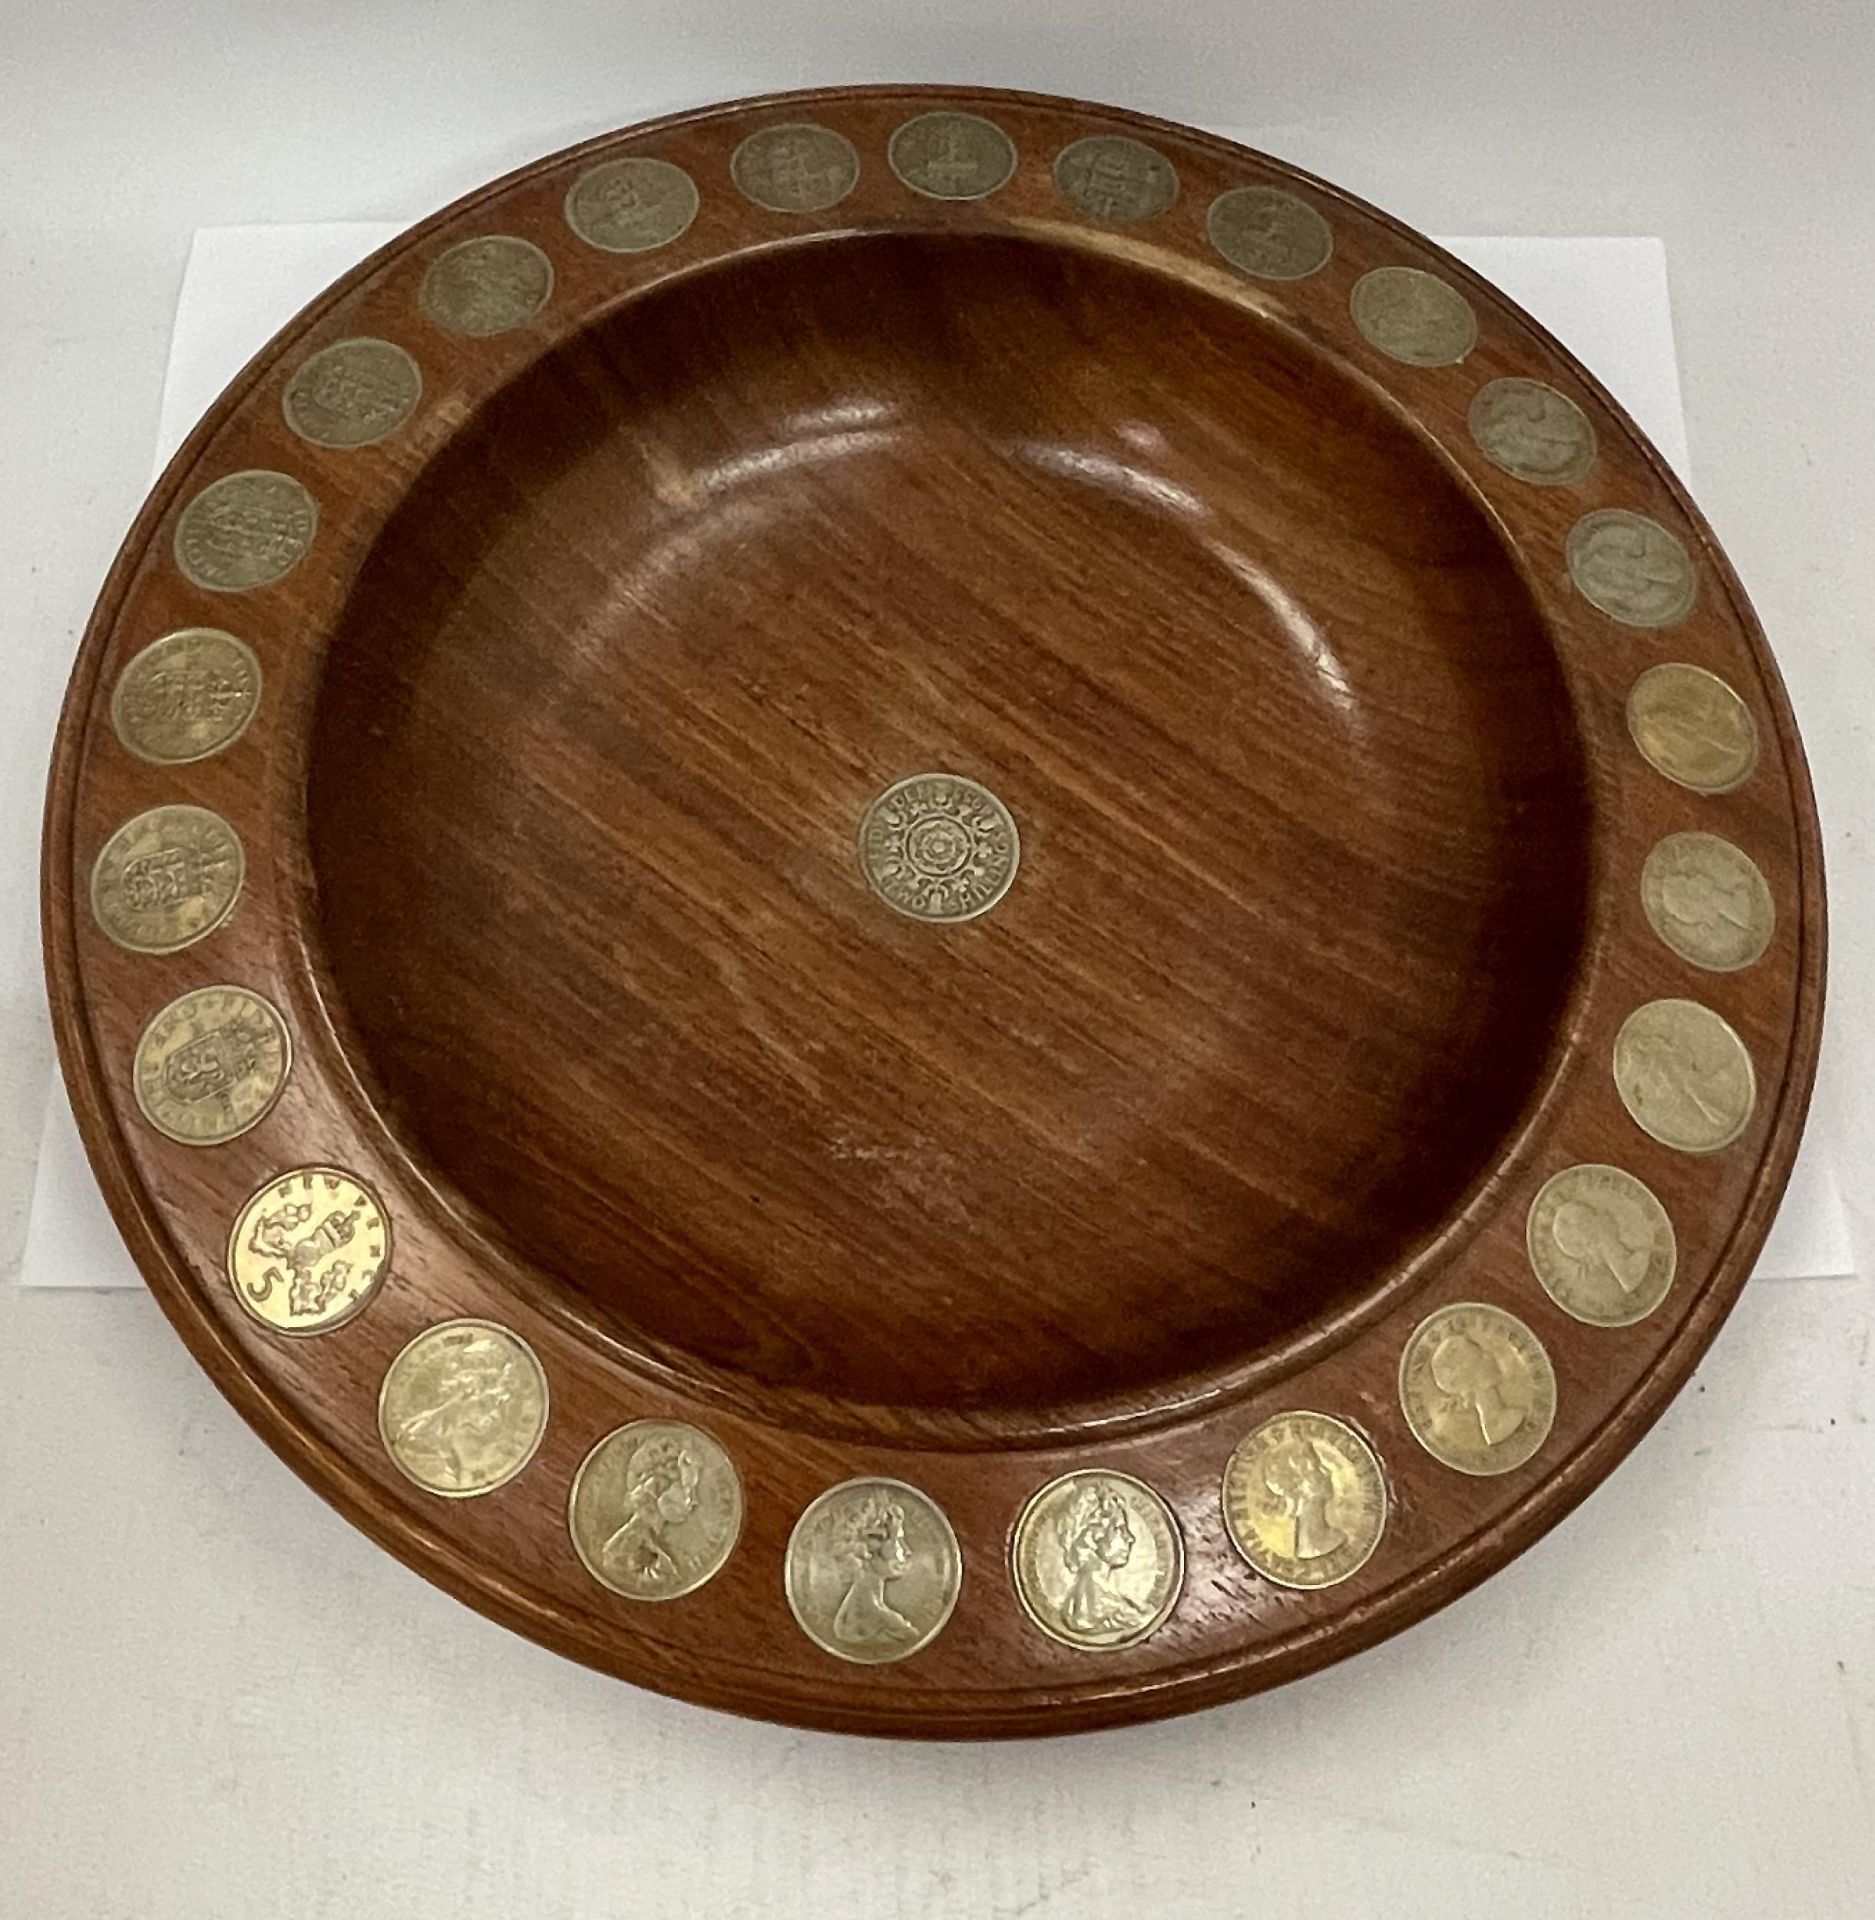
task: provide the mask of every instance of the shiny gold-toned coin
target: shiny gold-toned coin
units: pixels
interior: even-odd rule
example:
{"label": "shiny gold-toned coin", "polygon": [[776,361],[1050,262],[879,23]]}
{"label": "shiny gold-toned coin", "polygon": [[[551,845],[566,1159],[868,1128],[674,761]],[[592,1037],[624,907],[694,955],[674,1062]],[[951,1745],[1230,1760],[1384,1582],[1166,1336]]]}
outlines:
{"label": "shiny gold-toned coin", "polygon": [[297,369],[284,390],[281,407],[290,429],[313,444],[336,449],[358,448],[379,442],[407,421],[421,398],[422,378],[416,362],[403,348],[383,339],[357,338],[339,341],[313,354]]}
{"label": "shiny gold-toned coin", "polygon": [[1689,613],[1696,599],[1697,579],[1691,558],[1677,537],[1649,517],[1623,509],[1605,509],[1585,515],[1573,528],[1566,543],[1567,566],[1575,586],[1592,605],[1616,621],[1643,629],[1675,625]]}
{"label": "shiny gold-toned coin", "polygon": [[962,1582],[961,1552],[947,1516],[925,1493],[899,1480],[864,1477],[842,1483],[819,1495],[801,1515],[788,1542],[783,1573],[787,1600],[797,1622],[814,1643],[835,1657],[861,1664],[882,1664],[907,1658],[930,1643],[950,1619]]}
{"label": "shiny gold-toned coin", "polygon": [[601,163],[579,176],[565,198],[565,216],[574,233],[589,245],[607,252],[634,253],[657,249],[679,238],[691,225],[700,207],[698,191],[690,175],[672,162],[646,157],[629,157]]}
{"label": "shiny gold-toned coin", "polygon": [[120,674],[111,700],[112,721],[121,743],[137,757],[157,764],[174,765],[196,761],[220,751],[238,739],[257,710],[261,689],[261,670],[255,655],[240,639],[219,629],[193,627],[166,634],[143,648]]}
{"label": "shiny gold-toned coin", "polygon": [[1328,222],[1314,207],[1293,194],[1272,186],[1247,186],[1226,191],[1213,201],[1207,213],[1207,232],[1214,247],[1231,264],[1256,277],[1284,281],[1301,280],[1323,269],[1333,254],[1333,237]]}
{"label": "shiny gold-toned coin", "polygon": [[1750,776],[1758,757],[1757,729],[1747,706],[1734,690],[1714,674],[1688,663],[1668,662],[1651,667],[1640,675],[1630,692],[1626,710],[1630,733],[1642,755],[1661,774],[1696,792],[1715,794],[1733,790]]}
{"label": "shiny gold-toned coin", "polygon": [[545,308],[553,292],[554,274],[548,255],[530,241],[511,235],[490,235],[461,241],[441,254],[426,272],[417,297],[422,311],[445,331],[472,338],[492,337],[527,324]]}
{"label": "shiny gold-toned coin", "polygon": [[1493,463],[1516,478],[1535,485],[1567,485],[1581,481],[1593,467],[1598,454],[1593,424],[1574,401],[1544,382],[1520,377],[1505,377],[1489,382],[1475,394],[1468,413],[1468,427],[1476,444]]}
{"label": "shiny gold-toned coin", "polygon": [[743,140],[732,155],[731,173],[736,186],[749,200],[771,212],[800,214],[825,211],[847,197],[859,181],[860,159],[851,142],[835,130],[814,124],[792,123],[759,129]]}
{"label": "shiny gold-toned coin", "polygon": [[448,1499],[487,1494],[513,1479],[532,1460],[546,1429],[549,1401],[547,1377],[533,1349],[509,1329],[482,1319],[457,1319],[431,1326],[409,1342],[386,1369],[379,1396],[378,1422],[381,1441],[392,1462],[420,1488]]}
{"label": "shiny gold-toned coin", "polygon": [[1171,208],[1180,190],[1176,171],[1169,159],[1144,142],[1122,135],[1093,135],[1074,141],[1060,152],[1054,164],[1054,177],[1061,191],[1083,211],[1098,220],[1115,224],[1131,224],[1152,218]]}
{"label": "shiny gold-toned coin", "polygon": [[116,943],[132,951],[158,954],[179,951],[222,926],[235,906],[244,879],[244,852],[237,834],[221,816],[198,806],[178,804],[149,809],[126,822],[102,847],[92,868],[91,902],[98,924]]}
{"label": "shiny gold-toned coin", "polygon": [[230,1140],[249,1130],[271,1109],[284,1085],[292,1061],[289,1035],[279,1012],[267,998],[240,985],[212,985],[188,991],[157,1013],[143,1031],[134,1059],[134,1089],[140,1109],[153,1126],[173,1140],[186,1145],[213,1146]]}
{"label": "shiny gold-toned coin", "polygon": [[1435,1311],[1421,1323],[1406,1343],[1399,1369],[1400,1403],[1415,1438],[1442,1464],[1472,1476],[1496,1475],[1519,1468],[1535,1455],[1550,1432],[1556,1410],[1557,1386],[1551,1362],[1538,1337],[1519,1319],[1495,1306],[1460,1302]]}
{"label": "shiny gold-toned coin", "polygon": [[997,904],[1012,884],[1020,857],[1018,830],[1007,808],[987,788],[962,776],[931,772],[896,781],[871,803],[861,821],[858,848],[865,877],[878,896],[900,913],[924,921],[954,923],[975,918]]}
{"label": "shiny gold-toned coin", "polygon": [[1359,331],[1376,349],[1403,363],[1426,368],[1460,364],[1477,344],[1477,319],[1469,302],[1457,288],[1433,274],[1412,267],[1392,266],[1369,270],[1356,284],[1350,298],[1351,314]]}
{"label": "shiny gold-toned coin", "polygon": [[986,197],[1003,187],[1013,175],[1018,161],[1015,146],[1001,128],[979,115],[943,110],[919,115],[899,125],[888,145],[888,161],[895,175],[914,192],[941,200],[971,200]]}
{"label": "shiny gold-toned coin", "polygon": [[1367,1442],[1345,1422],[1317,1412],[1298,1410],[1267,1419],[1240,1442],[1226,1466],[1222,1489],[1223,1513],[1231,1538],[1250,1565],[1266,1578],[1293,1589],[1321,1589],[1340,1583],[1364,1566],[1378,1545],[1387,1522],[1388,1500],[1379,1460]]}
{"label": "shiny gold-toned coin", "polygon": [[1584,1164],[1564,1168],[1547,1181],[1531,1205],[1526,1224],[1526,1248],[1533,1272],[1549,1297],[1568,1314],[1594,1327],[1623,1327],[1645,1318],[1664,1300],[1674,1278],[1678,1250],[1671,1222],[1659,1199],[1636,1177],[1610,1165]]}
{"label": "shiny gold-toned coin", "polygon": [[572,1542],[585,1567],[602,1585],[625,1598],[651,1602],[670,1600],[696,1591],[720,1571],[737,1542],[743,1522],[744,1498],[740,1478],[726,1450],[705,1431],[684,1423],[642,1419],[611,1432],[592,1448],[575,1477],[569,1500],[568,1523]]}
{"label": "shiny gold-toned coin", "polygon": [[1702,832],[1682,832],[1664,837],[1649,853],[1642,872],[1641,895],[1649,923],[1668,946],[1688,962],[1711,971],[1736,971],[1754,964],[1768,948],[1775,929],[1775,906],[1761,869],[1743,851],[1722,837]]}
{"label": "shiny gold-toned coin", "polygon": [[1103,1651],[1135,1644],[1155,1632],[1173,1611],[1184,1582],[1184,1550],[1176,1520],[1164,1500],[1146,1484],[1124,1473],[1092,1469],[1071,1472],[1043,1486],[1028,1501],[1017,1523],[1011,1546],[1012,1571],[1019,1599],[1034,1623],[1055,1641],[1082,1650]]}
{"label": "shiny gold-toned coin", "polygon": [[287,475],[263,469],[231,473],[201,489],[183,510],[175,529],[173,547],[178,566],[190,583],[214,593],[249,591],[278,582],[303,558],[317,532],[317,504],[301,483]]}
{"label": "shiny gold-toned coin", "polygon": [[250,1197],[238,1215],[228,1237],[227,1270],[236,1298],[251,1316],[274,1331],[295,1336],[329,1332],[347,1322],[366,1305],[387,1272],[391,1251],[391,1232],[375,1193],[354,1175],[330,1167],[309,1166],[282,1173]]}
{"label": "shiny gold-toned coin", "polygon": [[1616,1088],[1631,1117],[1657,1141],[1681,1151],[1700,1154],[1719,1150],[1736,1139],[1750,1120],[1756,1100],[1755,1070],[1746,1046],[1725,1019],[1697,1002],[1676,998],[1651,1001],[1631,1013],[1618,1033],[1612,1055]]}

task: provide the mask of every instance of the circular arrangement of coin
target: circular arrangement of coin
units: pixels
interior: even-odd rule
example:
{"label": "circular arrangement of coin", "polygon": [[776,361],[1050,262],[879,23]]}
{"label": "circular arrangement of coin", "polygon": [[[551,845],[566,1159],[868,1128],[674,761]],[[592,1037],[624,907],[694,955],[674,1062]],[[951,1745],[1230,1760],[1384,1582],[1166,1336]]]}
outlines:
{"label": "circular arrangement of coin", "polygon": [[[46,837],[53,1010],[82,1133],[163,1305],[254,1425],[415,1564],[500,1619],[615,1673],[722,1707],[863,1732],[1036,1733],[1203,1705],[1322,1663],[1443,1603],[1503,1563],[1612,1464],[1687,1373],[1740,1284],[1793,1153],[1821,991],[1819,851],[1789,717],[1760,637],[1702,523],[1595,383],[1480,281],[1391,221],[1280,164],[1164,124],[1022,96],[853,89],[692,114],[543,162],[391,245],[357,284],[288,328],[154,496],[87,638],[62,729]],[[451,793],[536,779],[627,878],[617,925],[549,832],[499,868],[453,814],[414,887],[371,874],[386,949],[426,887],[471,875],[446,1053],[481,1021],[568,1087],[631,1081],[712,1126],[720,1153],[643,1126],[618,1192],[556,1159],[524,1098],[477,1154],[558,1182],[532,1236],[487,1218],[426,1133],[357,1070],[354,1012],[327,958],[307,797],[357,776],[323,735],[300,761],[345,626],[376,587],[366,559],[431,459],[526,520],[558,451],[448,466],[519,381],[604,439],[682,357],[634,303],[705,280],[722,292],[695,350],[726,355],[755,311],[778,413],[740,362],[685,429],[636,425],[618,471],[646,476],[628,563],[572,515],[503,577],[514,606],[575,573],[606,580],[603,619],[566,628],[650,705],[673,661],[608,624],[668,568],[711,579],[708,682],[685,711],[690,760],[514,661],[514,685],[578,752],[546,768],[498,728],[463,731]],[[1368,1087],[1425,960],[1415,929],[1479,906],[1454,1022],[1498,1008],[1489,970],[1537,939],[1584,942],[1568,987],[1572,1040],[1522,1089],[1517,1153],[1468,1169],[1475,1218],[1335,1245],[1289,1166],[1322,1133],[1349,1183],[1368,1179],[1332,1118]],[[1205,300],[1307,377],[1323,461],[1353,470],[1385,439],[1434,441],[1476,526],[1404,468],[1374,555],[1337,578],[1266,489],[1217,514],[1182,381],[1196,330],[1162,322]],[[819,331],[896,352],[879,280],[827,324],[741,279],[851,245],[916,276],[930,260],[991,260],[959,303],[935,266],[916,323],[942,390],[1045,254],[1070,309],[1071,437],[1011,386],[985,408],[1007,466],[984,484],[916,438],[923,393],[900,359],[863,392],[818,381]],[[1483,764],[1528,828],[1526,871],[1478,890],[1491,847],[1435,831],[1456,760],[1416,711],[1437,606],[1501,544],[1515,615],[1450,656],[1529,683],[1581,737],[1551,765]],[[1327,1306],[1242,1351],[1165,1340],[1192,1274],[1150,1267],[1126,1307],[1136,1380],[1088,1322],[1143,1248],[1190,1245],[1259,1306],[1278,1288],[1243,1249],[1289,1234],[1352,1272]],[[1386,796],[1390,845],[1346,844],[1361,782],[1316,783],[1301,701],[1413,744]],[[941,1295],[940,1336],[895,1347],[877,1405],[822,1386],[802,1314],[838,1309],[836,1345],[924,1287]],[[578,1042],[557,1047],[524,996],[482,998],[477,957],[508,941],[547,961],[563,939],[604,957]],[[883,578],[904,593],[818,680],[787,655],[787,598],[835,610]],[[1155,281],[1151,380],[1115,399],[1090,316],[1130,275]],[[1034,1157],[1078,1167],[1109,1236],[1069,1275],[1049,1257],[1067,1222]],[[765,543],[780,506],[832,524],[825,579],[784,579]],[[1230,649],[1269,652],[1269,702],[1211,701],[1206,750],[1182,730]],[[1361,625],[1426,553],[1445,571],[1375,664]],[[650,903],[681,899],[717,835],[741,878],[676,938]],[[1258,988],[1257,942],[1301,922],[1331,977]],[[1041,1304],[1035,1324],[998,1321],[973,1290],[988,1244]],[[1024,1338],[1062,1368],[1058,1405],[985,1387]],[[1182,629],[1188,544],[1251,617]],[[1272,1036],[1249,1098],[1218,1067],[1241,1031]],[[829,1046],[814,1020],[862,977],[885,983]],[[1157,801],[1171,780],[1255,806],[1187,816]],[[704,1244],[731,1213],[759,1223],[739,1268]],[[1181,908],[1145,938],[1136,902],[1171,874]],[[892,1125],[861,1126],[846,1073],[896,1100]],[[1292,852],[1274,891],[1245,875],[1263,836]],[[638,1317],[651,1289],[683,1301],[680,1339]],[[1544,681],[1509,628],[1530,620],[1561,668]],[[1398,903],[1392,941],[1355,939],[1374,898]],[[1004,550],[1026,551],[1019,592],[986,594]],[[1245,353],[1243,426],[1274,404]],[[371,709],[388,733],[432,723],[393,698]],[[1587,876],[1582,916],[1530,904]],[[1080,988],[1096,957],[1126,988],[1098,1003]],[[772,1250],[795,1279],[784,1311],[759,1271]],[[786,750],[763,752],[755,710],[786,716]],[[1023,1207],[995,1215],[985,1193],[1005,1172]],[[864,1191],[858,1228],[836,1219],[835,1189]],[[377,857],[376,814],[344,851]],[[1113,593],[1109,547],[1138,561]],[[799,1199],[763,1171],[805,1169]]]}

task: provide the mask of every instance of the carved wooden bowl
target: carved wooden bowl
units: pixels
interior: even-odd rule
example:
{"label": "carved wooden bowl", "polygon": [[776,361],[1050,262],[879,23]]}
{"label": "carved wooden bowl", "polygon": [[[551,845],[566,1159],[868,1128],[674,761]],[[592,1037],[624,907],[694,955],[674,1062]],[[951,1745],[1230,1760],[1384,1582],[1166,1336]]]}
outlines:
{"label": "carved wooden bowl", "polygon": [[1333,187],[1189,129],[1044,97],[895,89],[830,91],[689,113],[537,163],[412,229],[306,310],[228,390],[156,487],[109,578],[71,683],[48,802],[45,938],[63,1062],[89,1152],[123,1232],[178,1331],[258,1432],[356,1524],[465,1601],[572,1656],[692,1700],[825,1727],[936,1736],[1047,1732],[1170,1713],[1278,1682],[1378,1640],[1477,1582],[1580,1501],[1683,1382],[1741,1287],[1791,1167],[1816,1051],[1824,921],[1817,835],[1797,737],[1764,638],[1710,533],[1652,448],[1569,354],[1459,262]]}

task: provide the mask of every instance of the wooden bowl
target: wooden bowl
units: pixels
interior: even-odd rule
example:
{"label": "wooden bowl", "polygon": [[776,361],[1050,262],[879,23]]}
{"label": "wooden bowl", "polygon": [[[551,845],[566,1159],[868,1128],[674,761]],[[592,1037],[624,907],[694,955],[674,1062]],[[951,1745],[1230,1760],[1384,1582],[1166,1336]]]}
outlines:
{"label": "wooden bowl", "polygon": [[230,387],[155,488],[107,583],[72,677],[47,806],[44,924],[58,1041],[82,1132],[113,1211],[167,1313],[224,1393],[304,1478],[408,1564],[511,1627],[643,1685],[765,1717],[883,1734],[1028,1734],[1167,1714],[1275,1683],[1376,1641],[1472,1585],[1558,1520],[1621,1458],[1686,1377],[1742,1286],[1791,1167],[1816,1058],[1824,926],[1817,830],[1796,734],[1764,638],[1710,533],[1653,449],[1567,352],[1455,259],[1332,187],[1212,137],[1109,109],[1026,95],[897,88],[804,94],[683,114],[537,163],[415,227],[313,304]]}

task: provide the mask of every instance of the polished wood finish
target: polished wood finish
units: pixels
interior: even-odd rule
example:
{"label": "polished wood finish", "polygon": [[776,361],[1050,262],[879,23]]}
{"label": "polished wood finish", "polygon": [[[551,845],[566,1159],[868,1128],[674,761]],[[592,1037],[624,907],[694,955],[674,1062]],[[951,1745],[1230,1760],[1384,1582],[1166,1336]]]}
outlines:
{"label": "polished wood finish", "polygon": [[[823,93],[688,114],[545,161],[416,227],[311,307],[224,396],[157,487],[108,581],[73,678],[47,808],[46,938],[59,1042],[83,1133],[113,1210],[166,1309],[224,1392],[311,1483],[429,1578],[577,1658],[708,1703],[823,1726],[920,1735],[1059,1731],[1187,1708],[1287,1678],[1391,1633],[1501,1565],[1608,1472],[1688,1374],[1743,1282],[1790,1168],[1815,1061],[1824,927],[1816,828],[1800,751],[1770,655],[1721,553],[1656,454],[1565,352],[1454,260],[1331,187],[1192,131],[1066,101],[897,89]],[[899,1666],[848,1667],[812,1646],[782,1603],[781,1556],[795,1517],[827,1485],[862,1472],[902,1477],[945,1507],[965,1551],[963,1597],[943,1634]],[[705,1425],[736,1458],[749,1494],[746,1533],[721,1576],[669,1606],[633,1604],[591,1581],[565,1537],[566,1490],[599,1436],[643,1416]],[[1185,1535],[1187,1590],[1156,1636],[1099,1656],[1053,1643],[1023,1616],[1007,1572],[1009,1529],[1044,1479],[1095,1464],[1131,1472],[1167,1498]],[[461,1313],[515,1327],[543,1357],[554,1409],[539,1457],[485,1499],[429,1500],[384,1459],[373,1417],[385,1365],[422,1326]],[[1384,1462],[1393,1516],[1378,1552],[1344,1586],[1302,1594],[1261,1581],[1231,1549],[1218,1505],[1223,1463],[1259,1419],[1309,1406],[1357,1425]],[[362,1174],[394,1220],[392,1277],[340,1331],[284,1340],[244,1317],[221,1270],[229,1219],[270,1173],[311,1161]],[[1540,1334],[1560,1382],[1557,1429],[1528,1467],[1473,1481],[1426,1456],[1400,1417],[1393,1370],[1420,1317],[1454,1299],[1497,1301]],[[278,1106],[237,1142],[192,1151],[140,1120],[128,1063],[150,1013],[188,987],[226,978],[268,992],[292,1027],[298,1060]],[[1681,1271],[1665,1306],[1635,1328],[1585,1328],[1550,1305],[1523,1260],[1524,1213],[1546,1177],[1586,1159],[1644,1178],[1675,1221]],[[854,836],[876,793],[927,768],[981,780],[1016,817],[1023,861],[1006,899],[963,926],[920,925],[868,890]],[[247,846],[247,891],[226,928],[175,955],[124,953],[89,918],[90,861],[129,814],[174,799],[220,811]],[[1615,1030],[1641,1000],[1680,994],[1720,1011],[1753,1052],[1759,1104],[1741,1141],[1702,1158],[1659,1147],[1622,1110],[1607,1066]],[[262,659],[262,711],[228,750],[183,768],[136,761],[110,731],[110,688],[140,646],[181,625],[226,625]],[[1771,952],[1737,976],[1698,973],[1651,935],[1638,899],[1641,862],[1661,834],[1696,828],[1731,838],[1767,875],[1779,917]],[[313,553],[276,586],[222,596],[189,585],[169,557],[177,513],[209,479],[251,466],[294,474],[320,503]],[[1626,738],[1627,688],[1663,658],[1708,666],[1743,695],[1762,738],[1758,769],[1735,793],[1702,797],[1661,779]],[[1613,623],[1569,585],[1563,543],[1585,512],[1645,511],[1695,555],[1696,608],[1659,633]],[[424,375],[416,413],[375,446],[326,450],[288,431],[280,394],[311,351],[362,334],[405,347]],[[1493,467],[1465,428],[1472,395],[1503,374],[1548,381],[1594,421],[1600,458],[1578,484],[1538,488]],[[419,309],[422,275],[452,243],[497,231],[537,243],[556,281],[537,319],[486,339],[446,333]],[[701,210],[679,240],[639,255],[598,252],[567,229],[566,190],[598,158],[646,153],[689,170]],[[1462,364],[1417,368],[1375,351],[1348,316],[1363,271],[1404,263],[1460,289],[1480,326]],[[858,187],[825,213],[776,215],[735,191],[728,158],[750,130],[790,119],[836,128],[861,156]],[[989,116],[1015,141],[1016,177],[982,201],[925,199],[893,178],[885,143],[908,115],[954,105]],[[1293,284],[1240,274],[1207,241],[1204,211],[1220,191],[1280,184],[1328,216],[1333,260]],[[1176,165],[1178,201],[1134,226],[1090,218],[1056,186],[1053,156],[1088,132],[1128,132]]]}

